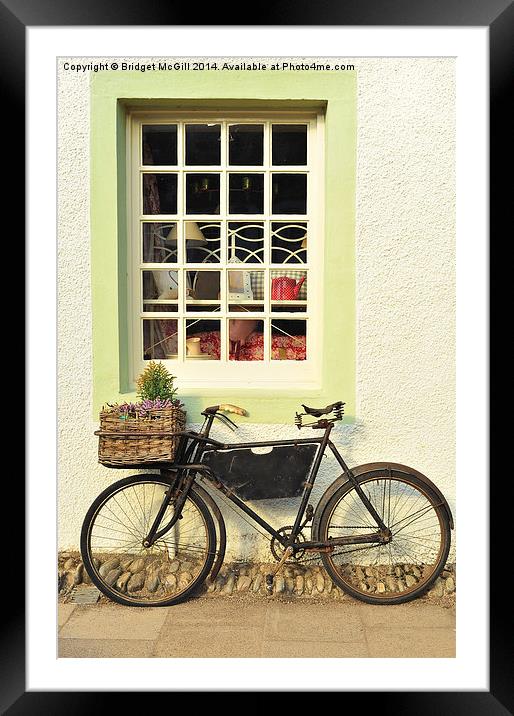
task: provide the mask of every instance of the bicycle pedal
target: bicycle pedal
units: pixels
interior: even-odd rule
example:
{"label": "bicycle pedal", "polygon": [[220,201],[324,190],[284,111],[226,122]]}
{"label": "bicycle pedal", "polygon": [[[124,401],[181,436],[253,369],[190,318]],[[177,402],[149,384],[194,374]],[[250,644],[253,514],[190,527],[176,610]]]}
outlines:
{"label": "bicycle pedal", "polygon": [[265,580],[266,590],[268,594],[272,594],[273,588],[274,578],[272,574],[267,574]]}

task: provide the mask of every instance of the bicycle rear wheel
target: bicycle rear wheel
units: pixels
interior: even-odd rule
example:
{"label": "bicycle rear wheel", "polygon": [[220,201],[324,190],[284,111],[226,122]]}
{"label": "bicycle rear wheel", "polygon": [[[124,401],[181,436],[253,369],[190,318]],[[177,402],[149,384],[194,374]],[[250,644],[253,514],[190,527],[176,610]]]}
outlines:
{"label": "bicycle rear wheel", "polygon": [[[334,547],[333,551],[321,555],[325,568],[335,584],[354,597],[369,603],[382,604],[402,603],[418,597],[432,585],[444,567],[450,548],[451,530],[447,513],[441,501],[426,484],[414,476],[392,476],[385,469],[382,475],[364,476],[359,479],[360,486],[391,532],[391,540],[386,544],[357,544]],[[353,484],[345,482],[329,501],[320,518],[318,535],[321,542],[343,536],[376,532],[377,528],[369,512],[360,498]]]}
{"label": "bicycle rear wheel", "polygon": [[[143,542],[165,497],[169,484],[158,475],[135,475],[116,482],[101,493],[92,504],[84,520],[81,536],[81,549],[84,565],[94,584],[109,598],[121,604],[132,606],[169,606],[184,600],[196,590],[207,576],[212,566],[216,549],[216,537],[214,523],[208,507],[196,491],[193,485],[175,526],[149,548],[144,547]],[[164,527],[173,516],[175,507],[173,498],[161,519],[160,528]]]}

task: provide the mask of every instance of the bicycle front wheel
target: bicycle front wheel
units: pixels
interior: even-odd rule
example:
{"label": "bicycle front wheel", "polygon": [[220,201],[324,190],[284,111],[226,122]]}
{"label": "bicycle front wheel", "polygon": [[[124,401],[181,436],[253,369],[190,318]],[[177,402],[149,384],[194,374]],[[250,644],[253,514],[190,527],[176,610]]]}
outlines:
{"label": "bicycle front wheel", "polygon": [[[121,480],[103,491],[92,504],[85,518],[81,535],[81,549],[84,565],[94,584],[109,598],[121,604],[132,606],[169,606],[184,600],[204,581],[212,566],[216,548],[215,524],[208,508],[193,486],[183,507],[181,517],[173,527],[149,548],[145,548],[143,543],[165,498],[165,493],[171,486],[158,475],[136,475]],[[175,507],[173,498],[159,523],[161,529],[172,519]]]}
{"label": "bicycle front wheel", "polygon": [[[432,585],[444,567],[450,548],[451,529],[445,507],[427,485],[414,476],[392,476],[385,469],[382,475],[364,476],[358,483],[392,534],[387,544],[363,543],[334,547],[332,551],[321,555],[324,565],[335,584],[354,597],[369,603],[382,604],[402,603],[418,597]],[[329,501],[321,516],[319,526],[319,540],[326,541],[337,537],[375,533],[377,527],[353,485],[346,482]]]}

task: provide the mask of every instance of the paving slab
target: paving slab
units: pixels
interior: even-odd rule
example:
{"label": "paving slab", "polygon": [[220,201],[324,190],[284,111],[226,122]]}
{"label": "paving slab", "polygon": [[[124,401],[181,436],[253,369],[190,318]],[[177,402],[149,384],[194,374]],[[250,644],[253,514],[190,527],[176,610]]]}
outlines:
{"label": "paving slab", "polygon": [[194,599],[172,607],[138,608],[102,603],[86,605],[61,604],[59,611],[59,657],[112,658],[148,657],[190,658],[366,658],[453,658],[455,654],[455,610],[420,602],[391,606],[368,605],[354,601],[300,601],[272,599],[253,599],[246,594],[212,600],[207,597]]}
{"label": "paving slab", "polygon": [[455,658],[455,634],[454,630],[442,628],[421,628],[404,627],[398,628],[375,627],[366,629],[366,635],[370,657],[381,658]]}
{"label": "paving slab", "polygon": [[388,627],[399,625],[406,627],[415,627],[419,625],[436,628],[443,627],[453,628],[455,624],[455,609],[445,608],[435,605],[412,601],[407,603],[395,605],[373,605],[360,602],[355,604],[363,623],[365,627]]}
{"label": "paving slab", "polygon": [[233,658],[252,658],[261,656],[263,635],[262,628],[224,625],[211,625],[203,624],[197,627],[190,625],[167,626],[162,629],[154,650],[153,655],[157,657],[208,658],[228,657]]}
{"label": "paving slab", "polygon": [[114,640],[155,640],[166,618],[167,608],[146,608],[124,607],[120,605],[85,606],[75,605],[75,609],[61,630],[59,635],[63,638],[69,638],[93,640],[97,639]]}
{"label": "paving slab", "polygon": [[150,640],[132,639],[128,640],[60,638],[59,640],[58,657],[61,658],[147,658],[151,656],[154,642]]}
{"label": "paving slab", "polygon": [[167,614],[164,626],[170,626],[186,624],[203,625],[229,625],[246,627],[255,626],[265,626],[267,603],[234,598],[212,600],[198,600],[186,602],[167,608]]}
{"label": "paving slab", "polygon": [[68,620],[75,608],[76,604],[58,604],[58,628],[60,629]]}
{"label": "paving slab", "polygon": [[369,653],[367,645],[364,641],[353,643],[343,643],[324,641],[317,642],[313,641],[301,641],[290,640],[286,641],[264,641],[261,656],[265,658],[350,658],[369,657]]}
{"label": "paving slab", "polygon": [[325,641],[343,643],[364,641],[364,630],[362,621],[354,606],[340,603],[309,605],[308,604],[269,604],[268,609],[264,637],[266,641],[274,640],[281,641],[293,639],[309,642]]}

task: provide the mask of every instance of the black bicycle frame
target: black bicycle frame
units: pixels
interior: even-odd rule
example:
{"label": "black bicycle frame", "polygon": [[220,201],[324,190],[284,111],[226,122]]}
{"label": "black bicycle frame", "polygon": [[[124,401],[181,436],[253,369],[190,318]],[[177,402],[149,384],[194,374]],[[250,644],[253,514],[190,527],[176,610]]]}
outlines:
{"label": "black bicycle frame", "polygon": [[[388,530],[351,471],[330,439],[333,422],[326,420],[318,421],[319,428],[324,428],[324,434],[320,437],[271,441],[225,444],[208,437],[216,414],[207,414],[200,433],[186,431],[174,434],[182,436],[176,457],[176,462],[160,469],[170,477],[170,489],[166,491],[164,499],[144,543],[148,547],[169,531],[178,520],[190,490],[197,476],[205,477],[209,482],[255,522],[262,527],[285,548],[290,547],[295,551],[300,550],[329,550],[342,545],[388,541]],[[317,452],[304,485],[300,503],[293,527],[289,535],[282,535],[227,487],[209,467],[194,460],[203,446],[211,446],[216,449],[232,450],[261,447],[294,446],[303,444],[319,444]],[[332,538],[328,542],[305,541],[297,542],[297,538],[308,520],[303,521],[310,494],[315,482],[327,445],[348,478],[352,483],[364,504],[377,524],[378,531],[374,533]],[[173,517],[162,529],[158,529],[161,520],[174,494],[177,498]]]}

